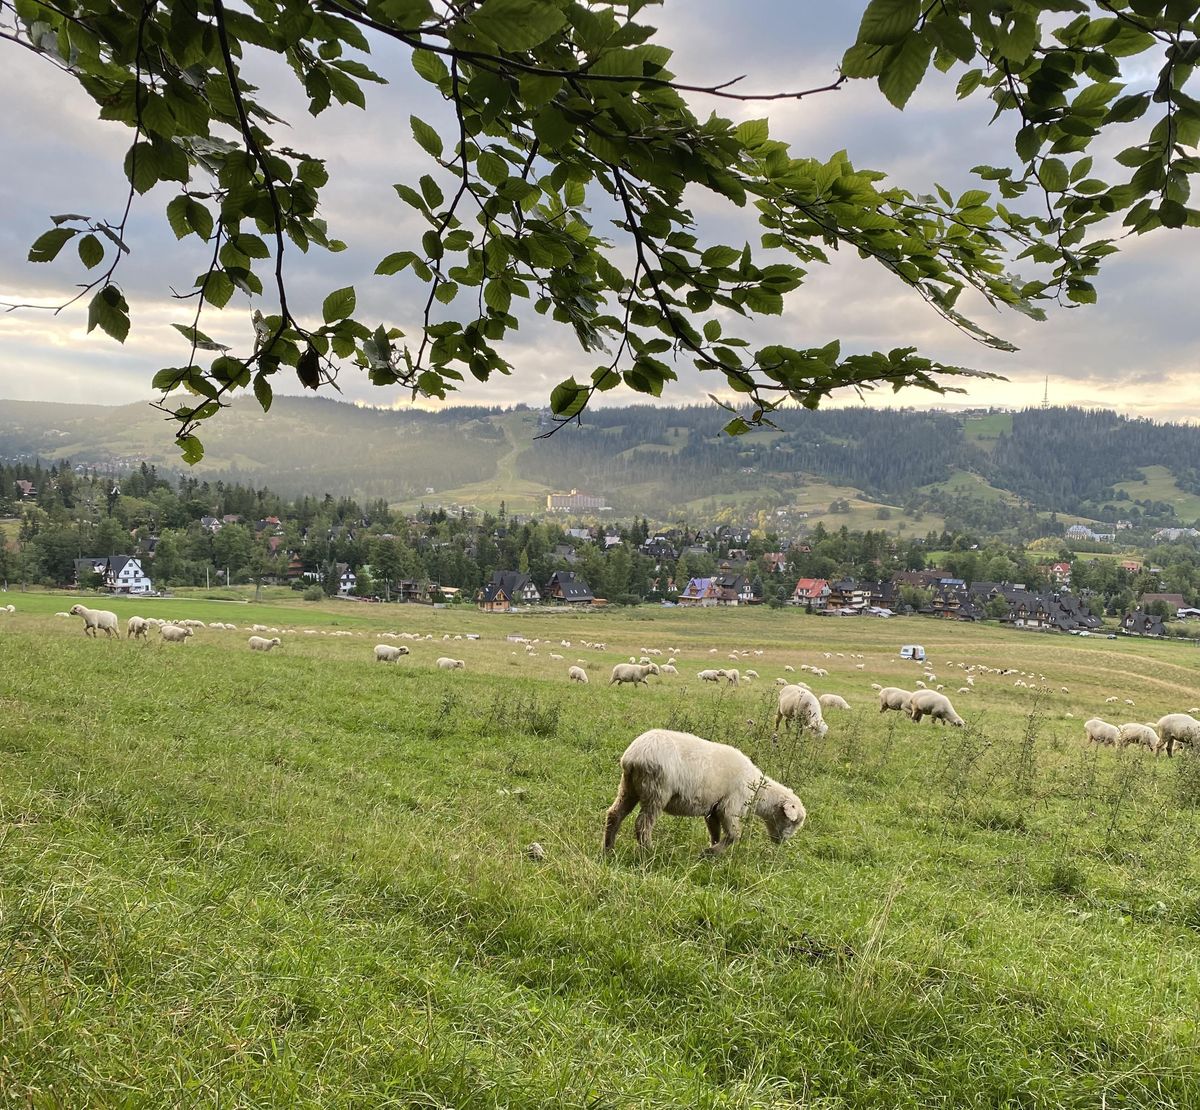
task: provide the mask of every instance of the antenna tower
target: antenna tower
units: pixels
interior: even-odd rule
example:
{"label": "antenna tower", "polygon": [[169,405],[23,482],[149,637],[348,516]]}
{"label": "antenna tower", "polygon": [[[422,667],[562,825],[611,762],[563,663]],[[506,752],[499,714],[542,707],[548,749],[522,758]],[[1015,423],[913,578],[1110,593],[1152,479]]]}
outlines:
{"label": "antenna tower", "polygon": [[1045,379],[1045,383],[1043,399],[1041,407],[1046,410],[1049,406],[1048,395],[1048,374]]}

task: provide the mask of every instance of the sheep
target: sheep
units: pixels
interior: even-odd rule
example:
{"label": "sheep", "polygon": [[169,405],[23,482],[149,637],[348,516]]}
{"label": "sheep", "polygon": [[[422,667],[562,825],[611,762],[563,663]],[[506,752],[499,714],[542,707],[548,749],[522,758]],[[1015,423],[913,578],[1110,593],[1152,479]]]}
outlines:
{"label": "sheep", "polygon": [[740,684],[740,672],[736,669],[725,669],[722,673],[723,677],[732,685],[736,686]]}
{"label": "sheep", "polygon": [[409,650],[406,646],[400,645],[377,644],[374,649],[374,657],[377,662],[396,662],[403,656],[410,654]]}
{"label": "sheep", "polygon": [[1151,752],[1157,755],[1161,750],[1159,737],[1153,725],[1137,723],[1127,723],[1119,726],[1119,743],[1123,747],[1133,744],[1145,745]]}
{"label": "sheep", "polygon": [[1119,701],[1118,697],[1114,695],[1105,698],[1105,704],[1115,703]]}
{"label": "sheep", "polygon": [[908,714],[910,710],[913,693],[899,688],[891,687],[884,687],[879,692],[880,714],[890,710],[899,711]]}
{"label": "sheep", "polygon": [[806,688],[798,685],[787,685],[780,691],[777,711],[774,726],[777,731],[782,721],[797,721],[798,731],[808,727],[820,737],[824,737],[828,731],[828,725],[824,722],[820,703],[814,694]]}
{"label": "sheep", "polygon": [[705,817],[710,839],[707,855],[720,856],[740,838],[742,820],[751,812],[763,820],[772,841],[781,845],[803,826],[807,813],[799,798],[788,788],[764,775],[744,753],[728,745],[711,742],[692,734],[663,729],[652,729],[636,737],[620,758],[621,778],[615,800],[605,815],[603,852],[612,852],[622,821],[640,804],[635,833],[639,847],[650,848],[654,823],[662,811],[675,816]]}
{"label": "sheep", "polygon": [[439,657],[436,661],[436,667],[446,670],[461,669],[465,668],[465,661],[446,657]]}
{"label": "sheep", "polygon": [[724,672],[720,670],[707,669],[698,672],[697,676],[701,681],[706,682],[718,683]]}
{"label": "sheep", "polygon": [[68,617],[72,615],[67,612],[59,611],[55,613],[55,617],[63,618]]}
{"label": "sheep", "polygon": [[[785,665],[783,670],[787,673],[794,673],[795,668],[791,665]],[[807,669],[806,667],[802,669]]]}
{"label": "sheep", "polygon": [[126,637],[145,639],[147,631],[149,627],[148,622],[144,618],[135,615],[128,618],[126,625]]}
{"label": "sheep", "polygon": [[2,611],[10,614],[16,612],[16,606],[10,603],[2,607]]}
{"label": "sheep", "polygon": [[852,707],[840,695],[829,693],[819,695],[818,699],[823,709],[841,709],[848,710]]}
{"label": "sheep", "polygon": [[589,679],[585,670],[581,667],[573,664],[568,670],[568,677],[570,681],[583,684],[589,684]]}
{"label": "sheep", "polygon": [[926,690],[915,692],[911,700],[910,716],[914,723],[919,723],[923,716],[928,715],[932,721],[937,721],[943,725],[948,723],[956,727],[964,727],[965,723],[954,709],[948,697],[936,691]]}
{"label": "sheep", "polygon": [[276,637],[269,639],[255,635],[250,637],[247,642],[251,650],[256,651],[269,652],[275,647],[280,646],[281,642],[280,638]]}
{"label": "sheep", "polygon": [[80,604],[75,604],[69,611],[70,616],[81,616],[84,620],[84,633],[94,638],[98,637],[98,630],[105,630],[107,639],[115,636],[120,637],[119,623],[116,614],[110,611],[90,609]]}
{"label": "sheep", "polygon": [[653,663],[644,664],[618,663],[612,669],[609,685],[630,683],[636,685],[640,683],[648,685],[647,676],[651,674],[657,675],[661,674],[659,666]]}
{"label": "sheep", "polygon": [[760,677],[758,672],[753,669],[747,669],[744,673],[744,677],[752,679],[757,679]]}
{"label": "sheep", "polygon": [[1117,727],[1098,718],[1091,718],[1084,722],[1085,736],[1085,742],[1090,743],[1103,744],[1114,747],[1120,739],[1120,732]]}
{"label": "sheep", "polygon": [[878,683],[871,683],[870,685],[871,689],[877,692],[882,690],[882,686]]}
{"label": "sheep", "polygon": [[672,664],[668,663],[660,666],[660,673],[664,675],[669,674],[674,675],[678,675],[678,669]]}
{"label": "sheep", "polygon": [[167,643],[185,643],[187,639],[193,635],[193,630],[189,627],[185,627],[172,624],[166,624],[161,627],[160,631],[161,641]]}
{"label": "sheep", "polygon": [[1175,745],[1186,744],[1195,750],[1200,744],[1200,721],[1186,713],[1173,713],[1162,717],[1157,723],[1155,727],[1165,747],[1168,757],[1173,756]]}

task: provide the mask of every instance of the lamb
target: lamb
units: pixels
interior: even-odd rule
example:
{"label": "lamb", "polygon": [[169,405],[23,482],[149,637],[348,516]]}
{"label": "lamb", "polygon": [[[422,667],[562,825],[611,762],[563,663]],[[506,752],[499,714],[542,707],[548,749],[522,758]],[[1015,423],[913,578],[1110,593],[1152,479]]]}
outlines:
{"label": "lamb", "polygon": [[764,775],[741,750],[687,733],[654,728],[638,736],[621,756],[621,779],[615,800],[606,813],[603,841],[604,852],[611,852],[623,820],[640,804],[635,833],[639,847],[650,848],[653,827],[660,813],[705,818],[710,838],[709,855],[721,855],[740,838],[742,819],[752,812],[763,820],[772,841],[781,845],[803,826],[807,813],[799,798],[788,788]]}
{"label": "lamb", "polygon": [[923,716],[928,715],[931,719],[944,725],[948,723],[956,727],[964,727],[965,723],[954,709],[948,697],[936,691],[925,690],[914,693],[911,702],[910,716],[914,723],[919,723]]}
{"label": "lamb", "polygon": [[374,657],[377,662],[396,662],[403,656],[410,654],[409,650],[406,646],[400,645],[377,644],[374,649]]}
{"label": "lamb", "polygon": [[787,685],[780,691],[777,711],[774,726],[777,731],[782,721],[796,721],[798,730],[809,728],[820,737],[824,737],[828,731],[828,725],[824,722],[820,703],[815,695],[805,687],[794,685]]}
{"label": "lamb", "polygon": [[677,675],[679,670],[673,665],[669,663],[661,666],[660,669],[660,673],[664,675],[668,674]]}
{"label": "lamb", "polygon": [[91,609],[80,604],[75,604],[69,611],[69,615],[83,617],[85,623],[84,632],[94,638],[98,637],[98,630],[104,630],[108,639],[114,636],[120,637],[119,625],[117,615],[111,611]]}
{"label": "lamb", "polygon": [[439,657],[436,661],[436,667],[446,670],[461,669],[465,668],[465,661],[446,657]]}
{"label": "lamb", "polygon": [[724,678],[732,685],[736,686],[740,684],[740,672],[736,669],[725,669],[722,673]]}
{"label": "lamb", "polygon": [[149,626],[145,618],[136,615],[128,618],[126,634],[127,638],[136,638],[145,639]]}
{"label": "lamb", "polygon": [[1117,727],[1098,718],[1089,718],[1084,724],[1086,742],[1114,746],[1118,743],[1121,734]]}
{"label": "lamb", "polygon": [[1119,741],[1122,748],[1131,744],[1145,745],[1153,753],[1157,755],[1161,750],[1159,737],[1153,725],[1137,723],[1127,723],[1119,726]]}
{"label": "lamb", "polygon": [[248,644],[251,650],[258,651],[267,652],[271,651],[274,647],[282,645],[279,637],[274,637],[270,639],[258,636],[251,636],[248,640]]}
{"label": "lamb", "polygon": [[759,679],[759,674],[756,670],[752,669],[747,669],[745,672],[745,678],[755,679]]}
{"label": "lamb", "polygon": [[1169,757],[1173,756],[1176,745],[1185,744],[1195,749],[1200,746],[1200,721],[1186,713],[1173,713],[1162,717],[1155,726]]}
{"label": "lamb", "polygon": [[160,634],[162,642],[171,643],[185,643],[187,639],[193,635],[192,628],[171,624],[166,624],[160,628]]}
{"label": "lamb", "polygon": [[891,687],[884,687],[879,692],[880,714],[890,710],[899,711],[908,714],[910,710],[913,693],[899,688]]}
{"label": "lamb", "polygon": [[10,603],[2,607],[1,611],[8,613],[15,613],[16,611],[15,605]]}
{"label": "lamb", "polygon": [[577,665],[572,665],[568,670],[568,677],[570,681],[583,684],[589,684],[589,679],[585,670],[581,667]]}
{"label": "lamb", "polygon": [[661,671],[657,664],[653,663],[645,664],[636,664],[624,663],[614,665],[610,679],[610,685],[630,683],[636,685],[640,683],[648,685],[647,676],[651,674],[660,675]]}
{"label": "lamb", "polygon": [[706,669],[699,672],[697,676],[701,681],[706,682],[719,683],[720,679],[724,674],[721,670]]}
{"label": "lamb", "polygon": [[836,694],[827,693],[819,695],[818,700],[823,710],[826,709],[841,709],[848,710],[851,708],[844,698]]}

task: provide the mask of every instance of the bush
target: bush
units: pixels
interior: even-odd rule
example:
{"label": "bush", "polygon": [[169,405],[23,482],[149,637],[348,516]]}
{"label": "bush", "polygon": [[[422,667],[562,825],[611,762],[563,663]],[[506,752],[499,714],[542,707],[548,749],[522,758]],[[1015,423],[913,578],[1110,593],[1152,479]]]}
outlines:
{"label": "bush", "polygon": [[627,593],[617,595],[610,600],[612,604],[620,606],[635,606],[641,604],[642,598],[635,594]]}
{"label": "bush", "polygon": [[306,601],[318,602],[324,599],[325,593],[321,586],[313,584],[304,589],[303,598]]}

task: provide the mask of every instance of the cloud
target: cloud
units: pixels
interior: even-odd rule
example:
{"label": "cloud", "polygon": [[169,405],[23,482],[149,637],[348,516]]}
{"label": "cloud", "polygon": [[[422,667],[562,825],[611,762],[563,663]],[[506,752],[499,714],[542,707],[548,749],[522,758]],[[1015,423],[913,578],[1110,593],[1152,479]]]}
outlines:
{"label": "cloud", "polygon": [[[780,317],[739,324],[752,344],[820,345],[839,337],[846,352],[915,345],[931,358],[1006,374],[1010,384],[970,383],[969,401],[983,403],[1038,402],[1048,375],[1052,401],[1096,402],[1157,416],[1200,417],[1200,389],[1189,385],[1200,350],[1191,318],[1192,291],[1200,285],[1200,264],[1190,230],[1127,241],[1098,282],[1099,306],[1053,313],[1044,325],[977,305],[981,321],[1019,346],[1017,354],[1001,355],[969,340],[876,266],[842,251],[828,268],[815,265]],[[350,249],[340,254],[290,252],[292,302],[303,317],[315,320],[326,291],[355,283],[363,316],[415,330],[427,292],[413,276],[370,277],[383,254],[416,245],[425,224],[395,196],[391,184],[437,170],[411,138],[408,119],[413,112],[450,134],[453,116],[432,89],[413,75],[405,49],[382,42],[373,65],[394,82],[386,88],[367,85],[368,111],[335,107],[314,120],[288,70],[273,61],[250,63],[267,105],[290,122],[287,143],[328,159],[331,176],[322,213]],[[44,267],[24,262],[29,244],[59,210],[118,216],[126,192],[120,164],[131,134],[117,124],[97,124],[95,105],[66,77],[19,49],[7,48],[0,72],[0,95],[10,107],[0,120],[7,172],[0,179],[0,299],[58,303],[79,275],[66,259]],[[206,261],[194,237],[177,243],[161,215],[173,191],[164,185],[136,201],[127,234],[133,253],[119,272],[136,324],[124,348],[87,326],[84,302],[59,315],[37,310],[0,316],[0,396],[123,403],[145,398],[155,369],[183,362],[187,348],[170,324],[191,319],[188,303],[171,299],[170,287],[187,288]],[[866,81],[803,100],[749,105],[693,96],[697,109],[744,119],[766,115],[774,134],[817,158],[845,148],[857,165],[888,169],[890,179],[919,190],[939,180],[955,191],[970,185],[969,166],[1010,158],[1012,125],[989,126],[986,101],[954,101],[954,76],[931,75],[904,113],[895,112]],[[863,8],[811,0],[767,0],[750,6],[721,0],[671,0],[643,14],[676,51],[672,65],[682,81],[704,83],[746,74],[740,88],[755,90],[809,88],[829,82]],[[502,352],[518,370],[485,386],[467,382],[455,401],[542,403],[558,380],[587,374],[600,360],[579,350],[570,331],[529,313]],[[758,242],[752,213],[738,212],[698,190],[689,195],[707,241]],[[251,307],[239,298],[223,313],[206,312],[202,327],[221,341],[244,346]],[[681,361],[667,401],[696,401],[725,384]],[[404,400],[402,391],[380,391],[351,369],[340,380],[346,399],[386,403]],[[868,403],[938,404],[927,392],[871,393]],[[646,400],[622,389],[598,397],[602,405]],[[300,385],[281,375],[279,389],[300,392]]]}

